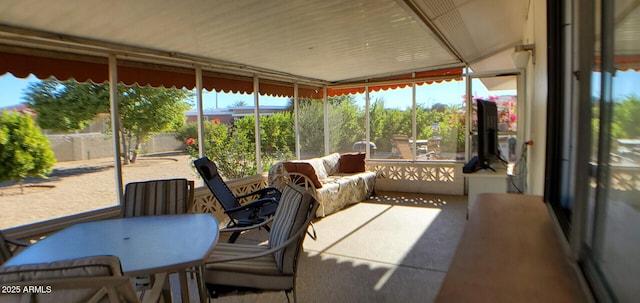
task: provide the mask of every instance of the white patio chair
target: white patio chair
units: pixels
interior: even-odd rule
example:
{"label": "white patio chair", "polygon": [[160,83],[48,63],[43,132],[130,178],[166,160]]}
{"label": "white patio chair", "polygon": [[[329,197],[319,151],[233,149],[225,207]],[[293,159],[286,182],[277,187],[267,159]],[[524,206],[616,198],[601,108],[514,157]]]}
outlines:
{"label": "white patio chair", "polygon": [[16,266],[0,267],[0,284],[4,287],[0,295],[0,302],[7,303],[43,302],[87,303],[100,302],[122,303],[157,302],[164,284],[168,282],[167,275],[164,273],[162,283],[157,283],[152,290],[141,301],[135,291],[129,277],[123,275],[119,259],[114,256],[94,256],[83,258],[47,263]]}

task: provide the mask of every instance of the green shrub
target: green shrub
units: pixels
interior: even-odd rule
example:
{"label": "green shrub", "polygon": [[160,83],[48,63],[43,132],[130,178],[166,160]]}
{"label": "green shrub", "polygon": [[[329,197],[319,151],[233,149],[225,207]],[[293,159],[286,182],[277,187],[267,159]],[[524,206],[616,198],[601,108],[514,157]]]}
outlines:
{"label": "green shrub", "polygon": [[51,173],[53,166],[56,161],[48,139],[34,123],[32,119],[29,115],[13,112],[2,111],[0,114],[0,164],[0,181],[13,181],[20,182],[27,177],[44,177]]}
{"label": "green shrub", "polygon": [[[218,121],[204,121],[204,145],[205,155],[218,166],[218,170],[222,176],[228,179],[236,179],[257,174],[257,161],[255,153],[256,148],[254,135],[255,131],[253,117],[246,117],[235,121],[233,126],[222,124]],[[276,157],[283,158],[281,157],[289,158],[291,155],[288,145],[278,147],[277,142],[271,142],[263,140],[262,155],[262,160],[263,170],[267,170],[275,163]],[[177,139],[185,142],[187,151],[193,158],[199,158],[199,151],[197,131],[197,123],[188,123],[180,130],[175,134]],[[273,131],[265,131],[271,134],[276,133]]]}

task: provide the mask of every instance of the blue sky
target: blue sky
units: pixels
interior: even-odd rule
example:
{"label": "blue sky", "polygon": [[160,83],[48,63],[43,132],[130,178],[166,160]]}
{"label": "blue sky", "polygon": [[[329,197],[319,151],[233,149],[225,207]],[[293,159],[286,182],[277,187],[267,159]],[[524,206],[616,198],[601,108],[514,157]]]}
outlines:
{"label": "blue sky", "polygon": [[[636,72],[632,70],[622,72],[618,71],[614,78],[613,87],[613,100],[619,100],[630,95],[635,94],[635,96],[640,97],[640,72]],[[600,73],[595,73],[592,79],[592,83],[594,83],[593,90],[593,95],[598,96],[600,95],[600,82],[601,80]]]}

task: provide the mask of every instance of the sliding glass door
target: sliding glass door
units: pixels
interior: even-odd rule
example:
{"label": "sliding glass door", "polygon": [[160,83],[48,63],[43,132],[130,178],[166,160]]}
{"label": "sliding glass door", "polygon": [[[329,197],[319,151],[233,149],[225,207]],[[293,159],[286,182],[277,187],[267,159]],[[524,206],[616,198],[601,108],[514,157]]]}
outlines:
{"label": "sliding glass door", "polygon": [[591,157],[592,172],[586,204],[587,213],[583,243],[583,267],[591,284],[595,286],[596,294],[599,300],[617,302],[636,302],[640,296],[638,285],[640,273],[640,135],[640,86],[640,38],[640,3],[636,1],[619,0],[613,1],[602,0],[595,3],[594,20],[596,27],[593,51],[594,60],[591,75],[592,143],[588,151]]}

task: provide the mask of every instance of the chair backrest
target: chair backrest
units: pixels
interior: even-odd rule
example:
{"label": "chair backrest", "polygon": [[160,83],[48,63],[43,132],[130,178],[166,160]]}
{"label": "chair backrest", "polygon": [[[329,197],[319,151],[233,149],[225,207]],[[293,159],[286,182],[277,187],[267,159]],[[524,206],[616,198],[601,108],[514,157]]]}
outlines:
{"label": "chair backrest", "polygon": [[1,231],[0,234],[0,265],[7,261],[12,255],[12,253],[4,236]]}
{"label": "chair backrest", "polygon": [[234,208],[240,206],[240,204],[236,197],[224,181],[222,177],[219,173],[216,164],[208,159],[207,156],[194,161],[195,168],[202,177],[205,183],[215,197],[221,204],[225,210]]}
{"label": "chair backrest", "polygon": [[[286,185],[281,197],[279,204],[272,223],[269,239],[269,243],[270,247],[275,247],[289,240],[293,233],[303,227],[307,227],[314,218],[318,203],[309,192],[298,186],[290,183]],[[295,272],[296,260],[306,233],[300,233],[298,241],[294,241],[284,249],[276,251],[274,255],[277,264],[280,270],[285,274],[291,274]]]}
{"label": "chair backrest", "polygon": [[408,136],[404,135],[394,135],[392,139],[400,155],[403,159],[413,159],[413,154],[412,149]]}
{"label": "chair backrest", "polygon": [[94,256],[84,258],[39,264],[32,264],[16,266],[0,267],[0,285],[18,287],[22,290],[26,287],[31,291],[21,291],[13,294],[9,289],[0,293],[0,302],[6,303],[23,302],[140,302],[128,277],[123,275],[119,259],[114,256]]}
{"label": "chair backrest", "polygon": [[187,213],[191,210],[194,198],[194,182],[186,179],[166,179],[162,180],[153,180],[128,183],[125,188],[123,211],[123,217],[145,216],[150,215],[178,214]]}

